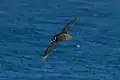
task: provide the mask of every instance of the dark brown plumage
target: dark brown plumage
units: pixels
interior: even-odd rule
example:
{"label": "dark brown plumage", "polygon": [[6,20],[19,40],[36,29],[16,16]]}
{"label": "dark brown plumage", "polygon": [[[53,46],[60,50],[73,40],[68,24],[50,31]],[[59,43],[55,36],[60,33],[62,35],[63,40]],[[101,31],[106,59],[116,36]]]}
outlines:
{"label": "dark brown plumage", "polygon": [[48,47],[45,52],[43,56],[42,62],[43,61],[44,62],[49,55],[50,53],[55,47],[58,43],[65,40],[69,40],[72,39],[72,36],[71,36],[67,33],[70,29],[74,23],[76,23],[79,19],[79,17],[78,17],[72,21],[65,26],[60,33],[54,36],[53,37],[52,42],[51,42],[49,46],[48,44]]}

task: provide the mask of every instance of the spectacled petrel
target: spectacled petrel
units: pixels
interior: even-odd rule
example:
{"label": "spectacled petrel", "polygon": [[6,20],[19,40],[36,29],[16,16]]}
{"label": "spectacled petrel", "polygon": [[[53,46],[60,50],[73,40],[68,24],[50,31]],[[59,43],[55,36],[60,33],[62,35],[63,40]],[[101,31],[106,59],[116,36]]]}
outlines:
{"label": "spectacled petrel", "polygon": [[72,21],[65,26],[62,30],[61,32],[54,36],[53,37],[51,42],[48,46],[48,47],[45,52],[43,56],[42,61],[44,62],[46,59],[50,54],[50,53],[55,47],[59,42],[72,39],[72,36],[68,34],[68,32],[71,28],[73,24],[75,24],[79,19],[79,17],[78,17]]}

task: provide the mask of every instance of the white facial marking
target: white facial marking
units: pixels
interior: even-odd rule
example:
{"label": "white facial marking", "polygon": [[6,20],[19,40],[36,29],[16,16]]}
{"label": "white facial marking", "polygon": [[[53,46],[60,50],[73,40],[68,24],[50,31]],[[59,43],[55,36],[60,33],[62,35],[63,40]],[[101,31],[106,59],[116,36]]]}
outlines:
{"label": "white facial marking", "polygon": [[56,41],[56,37],[53,37],[53,41]]}

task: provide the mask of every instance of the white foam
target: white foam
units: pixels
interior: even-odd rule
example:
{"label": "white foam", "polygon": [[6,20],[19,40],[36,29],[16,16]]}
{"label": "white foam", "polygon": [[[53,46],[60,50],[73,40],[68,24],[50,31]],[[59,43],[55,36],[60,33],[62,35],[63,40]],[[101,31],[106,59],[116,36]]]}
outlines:
{"label": "white foam", "polygon": [[79,48],[81,46],[79,45],[75,45]]}

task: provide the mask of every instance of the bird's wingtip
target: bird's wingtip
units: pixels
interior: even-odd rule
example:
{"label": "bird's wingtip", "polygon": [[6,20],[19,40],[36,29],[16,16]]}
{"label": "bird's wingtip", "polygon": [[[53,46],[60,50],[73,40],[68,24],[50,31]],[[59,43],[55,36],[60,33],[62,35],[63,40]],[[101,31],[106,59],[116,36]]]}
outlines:
{"label": "bird's wingtip", "polygon": [[45,61],[45,57],[44,59],[43,55],[40,55],[40,57],[43,64]]}
{"label": "bird's wingtip", "polygon": [[43,64],[46,60],[48,56],[43,56],[42,58],[42,62]]}
{"label": "bird's wingtip", "polygon": [[77,20],[81,19],[80,18],[79,15],[76,19]]}

